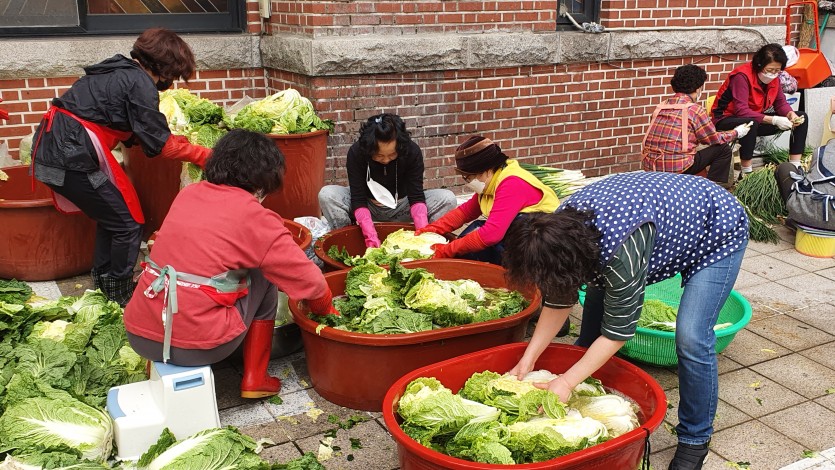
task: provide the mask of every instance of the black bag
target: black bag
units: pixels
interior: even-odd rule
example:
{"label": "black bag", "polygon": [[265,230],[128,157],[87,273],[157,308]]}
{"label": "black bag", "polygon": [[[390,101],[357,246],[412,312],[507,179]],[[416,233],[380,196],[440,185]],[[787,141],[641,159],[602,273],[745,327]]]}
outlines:
{"label": "black bag", "polygon": [[835,139],[831,139],[825,146],[817,148],[813,154],[810,169],[808,173],[801,169],[791,173],[793,179],[792,190],[786,202],[789,218],[802,225],[825,230],[835,231]]}

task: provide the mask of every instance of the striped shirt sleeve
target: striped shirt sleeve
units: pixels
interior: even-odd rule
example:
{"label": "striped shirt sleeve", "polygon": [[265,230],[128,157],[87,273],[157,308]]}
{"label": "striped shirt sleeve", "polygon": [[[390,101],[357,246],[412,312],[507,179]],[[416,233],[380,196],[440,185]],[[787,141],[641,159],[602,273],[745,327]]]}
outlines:
{"label": "striped shirt sleeve", "polygon": [[609,339],[617,341],[627,341],[634,336],[643,303],[649,262],[652,252],[656,230],[653,224],[645,223],[633,232],[624,242],[603,270],[604,294],[604,314],[600,333]]}

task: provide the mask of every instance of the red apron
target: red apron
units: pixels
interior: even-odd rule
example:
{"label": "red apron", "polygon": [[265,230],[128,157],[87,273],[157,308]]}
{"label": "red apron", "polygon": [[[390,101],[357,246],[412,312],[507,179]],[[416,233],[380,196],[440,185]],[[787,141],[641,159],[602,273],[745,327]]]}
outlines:
{"label": "red apron", "polygon": [[[82,119],[62,108],[53,106],[44,114],[43,121],[46,127],[41,127],[41,132],[38,136],[32,151],[32,165],[34,165],[35,158],[42,133],[51,131],[52,121],[56,113],[61,113],[79,122],[86,130],[96,151],[101,171],[105,174],[118,190],[124,199],[132,217],[138,224],[144,224],[144,217],[136,191],[119,163],[110,151],[120,142],[130,138],[131,132],[114,130],[105,126]],[[57,210],[62,213],[73,214],[82,212],[77,206],[63,196],[52,191],[53,202]],[[32,173],[34,188],[34,169]]]}

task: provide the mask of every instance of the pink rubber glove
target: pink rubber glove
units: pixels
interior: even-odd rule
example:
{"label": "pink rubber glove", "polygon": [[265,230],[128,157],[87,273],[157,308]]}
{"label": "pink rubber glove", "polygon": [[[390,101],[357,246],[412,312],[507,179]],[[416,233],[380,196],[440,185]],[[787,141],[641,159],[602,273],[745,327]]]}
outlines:
{"label": "pink rubber glove", "polygon": [[354,216],[357,222],[360,227],[364,237],[366,247],[373,247],[375,248],[380,246],[380,241],[373,223],[369,209],[364,207],[355,209]]}
{"label": "pink rubber glove", "polygon": [[426,204],[421,202],[422,203],[416,203],[410,206],[410,211],[416,230],[425,227],[428,223],[428,213],[427,209]]}

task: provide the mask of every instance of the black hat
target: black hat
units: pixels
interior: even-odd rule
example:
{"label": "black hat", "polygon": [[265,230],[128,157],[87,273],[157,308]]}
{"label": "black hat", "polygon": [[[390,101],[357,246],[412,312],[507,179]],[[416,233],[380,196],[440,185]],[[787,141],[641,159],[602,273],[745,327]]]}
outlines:
{"label": "black hat", "polygon": [[472,136],[457,148],[455,154],[456,168],[454,170],[460,174],[469,175],[478,174],[488,170],[500,167],[505,163],[508,157],[501,151],[500,147],[490,140],[482,136]]}

